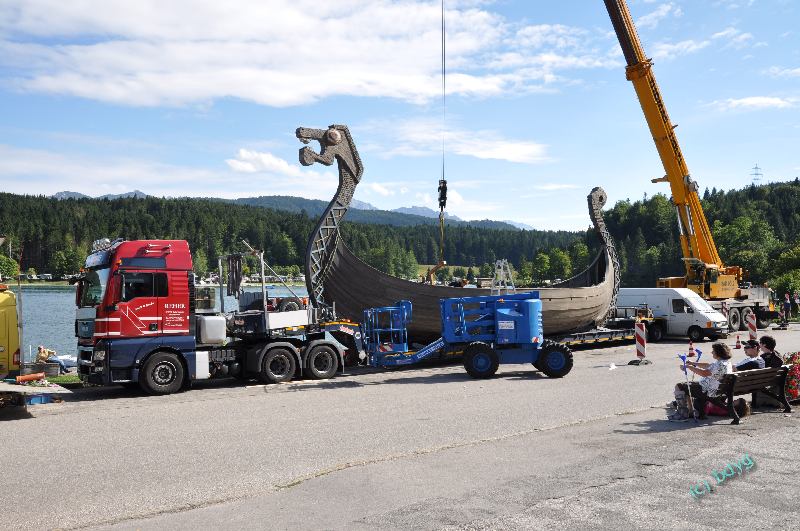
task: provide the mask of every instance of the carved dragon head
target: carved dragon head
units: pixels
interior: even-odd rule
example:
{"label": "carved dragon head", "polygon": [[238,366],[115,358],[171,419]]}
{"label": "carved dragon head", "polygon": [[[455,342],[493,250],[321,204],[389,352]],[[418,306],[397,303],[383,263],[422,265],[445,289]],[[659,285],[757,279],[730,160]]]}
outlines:
{"label": "carved dragon head", "polygon": [[296,129],[296,137],[306,145],[312,140],[318,141],[320,145],[319,154],[309,147],[304,147],[299,150],[299,160],[302,165],[308,166],[316,162],[331,166],[336,158],[339,162],[340,178],[345,170],[357,185],[360,180],[363,172],[363,167],[354,143],[346,125],[332,125],[325,129],[316,129],[300,127]]}

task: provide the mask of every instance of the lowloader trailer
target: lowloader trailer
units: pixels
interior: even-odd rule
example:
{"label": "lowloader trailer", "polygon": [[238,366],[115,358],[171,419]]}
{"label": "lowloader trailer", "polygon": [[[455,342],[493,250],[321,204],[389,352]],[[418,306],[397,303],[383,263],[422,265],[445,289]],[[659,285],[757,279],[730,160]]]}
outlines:
{"label": "lowloader trailer", "polygon": [[181,240],[145,240],[131,241],[102,239],[95,242],[92,253],[86,259],[84,271],[77,279],[75,329],[78,340],[78,374],[85,383],[101,385],[120,384],[140,387],[150,394],[169,394],[187,388],[195,381],[224,376],[247,378],[255,377],[266,383],[286,382],[296,377],[319,379],[331,378],[343,368],[347,348],[319,323],[312,308],[275,312],[264,308],[224,313],[196,306],[196,284],[188,242]]}

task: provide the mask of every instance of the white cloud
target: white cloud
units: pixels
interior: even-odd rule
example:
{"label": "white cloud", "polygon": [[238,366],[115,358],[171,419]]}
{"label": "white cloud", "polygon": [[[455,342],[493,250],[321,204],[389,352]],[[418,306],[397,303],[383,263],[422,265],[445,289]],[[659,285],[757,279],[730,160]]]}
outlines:
{"label": "white cloud", "polygon": [[655,11],[654,11],[639,18],[634,24],[639,28],[656,28],[661,20],[665,18],[671,14],[676,17],[680,17],[682,15],[682,11],[680,7],[671,2],[660,5]]}
{"label": "white cloud", "polygon": [[673,59],[679,56],[690,54],[707,47],[711,43],[708,40],[698,41],[690,39],[674,43],[657,43],[654,47],[653,58],[660,59]]}
{"label": "white cloud", "polygon": [[549,191],[565,190],[572,189],[576,189],[580,187],[574,184],[558,183],[544,183],[546,184],[536,185],[531,187],[538,190]]}
{"label": "white cloud", "polygon": [[767,70],[768,74],[774,77],[800,77],[800,67],[796,68],[782,68],[773,66]]}
{"label": "white cloud", "polygon": [[378,194],[384,197],[387,197],[394,194],[395,192],[385,186],[378,183],[367,183],[366,186],[369,190]]}
{"label": "white cloud", "polygon": [[238,166],[236,170],[226,171],[222,166],[218,169],[205,169],[169,164],[157,161],[119,157],[94,157],[4,145],[0,145],[0,179],[6,192],[23,194],[30,193],[52,194],[65,188],[94,196],[110,193],[128,192],[135,188],[154,195],[177,196],[199,196],[229,198],[262,195],[292,195],[318,199],[330,199],[338,186],[338,177],[335,172],[325,173],[303,170],[295,171],[284,161],[268,154],[240,150],[237,158],[229,160],[229,167]]}
{"label": "white cloud", "polygon": [[441,122],[434,120],[420,119],[416,120],[395,121],[388,129],[384,123],[367,128],[379,128],[390,140],[391,147],[382,147],[377,144],[372,145],[369,149],[379,152],[379,156],[388,158],[395,156],[429,156],[441,153],[443,135],[446,153],[482,159],[502,160],[512,162],[533,164],[548,161],[547,146],[535,141],[505,138],[500,133],[490,130],[472,130],[449,128],[443,132]]}
{"label": "white cloud", "polygon": [[[721,39],[727,41],[724,48],[728,48],[741,49],[750,45],[754,39],[754,36],[750,33],[744,33],[733,27],[729,27],[721,31],[713,34],[711,38],[715,40],[719,40]],[[758,46],[766,45],[766,43],[757,43]]]}
{"label": "white cloud", "polygon": [[[229,1],[224,4],[186,0],[163,2],[156,0],[106,0],[102,2],[61,2],[54,0],[8,0],[0,16],[0,66],[8,67],[6,76],[18,90],[62,94],[132,106],[176,106],[205,104],[227,96],[275,107],[302,105],[339,95],[393,98],[421,104],[440,95],[440,5],[426,0],[376,1],[342,0],[333,4],[313,0]],[[539,85],[560,80],[553,70],[609,66],[608,58],[595,53],[590,45],[592,35],[582,29],[559,25],[533,25],[517,29],[514,22],[483,8],[487,1],[464,0],[448,3],[448,92],[478,98],[540,89]],[[554,53],[569,49],[569,54]]]}
{"label": "white cloud", "polygon": [[711,105],[723,111],[744,110],[782,109],[787,108],[794,107],[797,101],[790,98],[786,98],[763,96],[753,96],[735,99],[730,98],[713,102]]}

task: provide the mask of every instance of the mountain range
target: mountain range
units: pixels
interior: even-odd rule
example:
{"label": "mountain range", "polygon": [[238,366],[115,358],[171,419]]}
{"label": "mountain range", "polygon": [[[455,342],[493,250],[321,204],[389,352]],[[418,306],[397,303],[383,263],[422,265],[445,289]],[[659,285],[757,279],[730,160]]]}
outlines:
{"label": "mountain range", "polygon": [[[439,212],[424,206],[403,207],[391,210],[382,210],[366,202],[353,199],[347,215],[348,221],[396,226],[409,226],[434,224],[438,222]],[[232,203],[297,213],[305,211],[311,218],[320,216],[329,203],[325,201],[292,196],[261,196],[228,200],[213,199]],[[455,216],[444,213],[448,224],[505,230],[533,230],[533,226],[511,221],[479,220],[465,221]],[[149,196],[138,189],[128,193],[103,195],[95,198],[110,200],[128,198],[144,198]],[[92,197],[78,192],[62,191],[52,195],[53,199],[87,199]]]}

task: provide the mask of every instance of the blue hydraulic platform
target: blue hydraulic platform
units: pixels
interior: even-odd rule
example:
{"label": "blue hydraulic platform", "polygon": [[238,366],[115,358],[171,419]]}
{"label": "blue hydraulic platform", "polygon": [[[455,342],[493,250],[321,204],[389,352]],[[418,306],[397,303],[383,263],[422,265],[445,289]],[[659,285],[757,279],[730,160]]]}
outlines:
{"label": "blue hydraulic platform", "polygon": [[363,336],[370,366],[385,367],[414,364],[437,352],[463,351],[465,368],[471,376],[479,378],[494,375],[500,363],[530,363],[549,376],[562,377],[572,369],[572,355],[568,346],[543,339],[541,320],[541,303],[537,290],[526,293],[442,299],[440,303],[442,337],[417,351],[409,351],[407,329],[412,316],[411,301],[400,301],[394,306],[367,309],[364,313]]}

